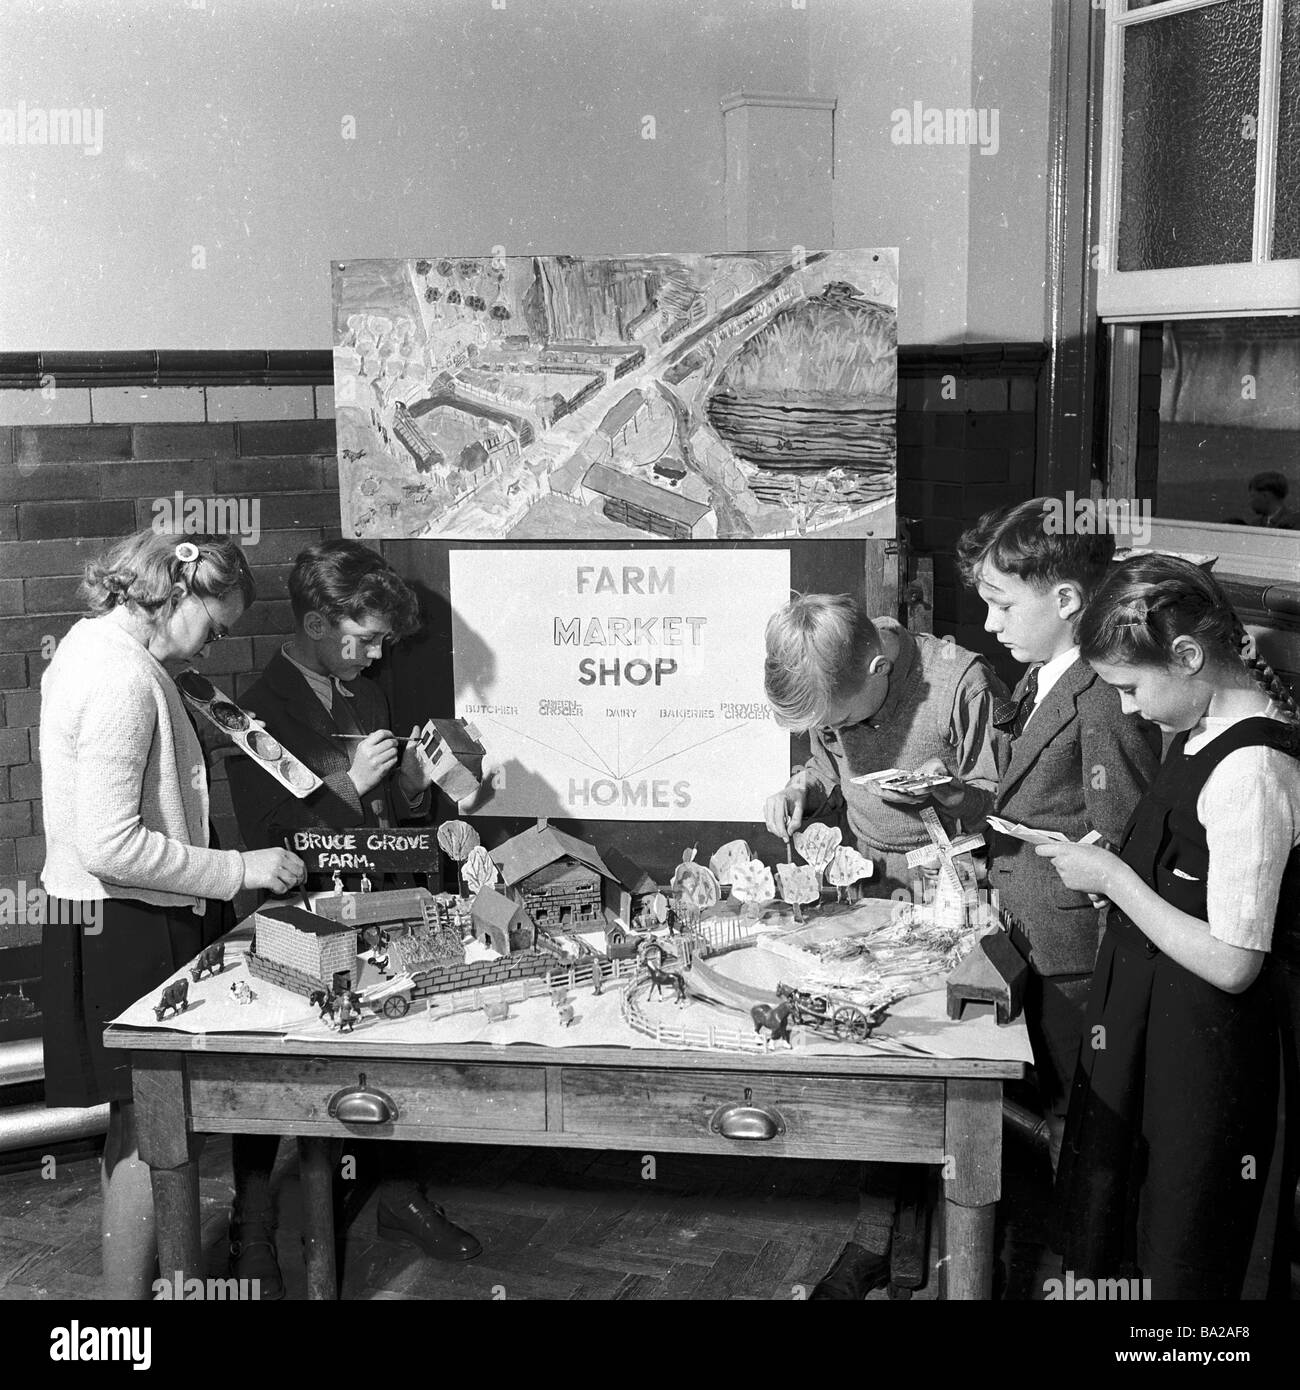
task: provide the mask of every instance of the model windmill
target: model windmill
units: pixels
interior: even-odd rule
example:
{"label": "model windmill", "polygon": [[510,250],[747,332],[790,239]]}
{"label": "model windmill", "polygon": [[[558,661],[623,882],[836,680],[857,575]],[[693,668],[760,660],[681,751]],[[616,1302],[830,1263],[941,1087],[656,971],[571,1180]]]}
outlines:
{"label": "model windmill", "polygon": [[[906,861],[909,868],[914,869],[937,865],[939,873],[939,882],[934,895],[934,909],[937,921],[951,916],[956,921],[964,921],[969,897],[956,859],[984,845],[984,838],[981,834],[965,835],[955,840],[950,838],[933,808],[928,806],[921,809],[920,816],[933,843],[907,853]],[[973,868],[967,864],[968,871],[973,879]]]}

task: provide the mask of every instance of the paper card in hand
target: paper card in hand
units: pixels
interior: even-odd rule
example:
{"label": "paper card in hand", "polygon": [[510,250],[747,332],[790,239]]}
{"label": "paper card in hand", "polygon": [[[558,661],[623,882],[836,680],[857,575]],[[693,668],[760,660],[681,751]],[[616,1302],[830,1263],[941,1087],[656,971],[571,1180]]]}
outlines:
{"label": "paper card in hand", "polygon": [[875,790],[900,792],[906,794],[919,794],[953,781],[951,775],[910,772],[904,769],[892,768],[873,773],[855,777],[850,781],[860,784],[871,784]]}

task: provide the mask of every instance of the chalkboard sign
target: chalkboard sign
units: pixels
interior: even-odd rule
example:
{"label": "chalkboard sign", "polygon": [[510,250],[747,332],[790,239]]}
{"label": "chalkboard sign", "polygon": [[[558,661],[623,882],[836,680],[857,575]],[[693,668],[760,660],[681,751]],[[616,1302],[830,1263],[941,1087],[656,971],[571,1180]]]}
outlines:
{"label": "chalkboard sign", "polygon": [[396,828],[356,827],[342,830],[325,827],[295,830],[285,837],[286,848],[302,858],[311,873],[438,872],[441,854],[434,827],[413,826]]}

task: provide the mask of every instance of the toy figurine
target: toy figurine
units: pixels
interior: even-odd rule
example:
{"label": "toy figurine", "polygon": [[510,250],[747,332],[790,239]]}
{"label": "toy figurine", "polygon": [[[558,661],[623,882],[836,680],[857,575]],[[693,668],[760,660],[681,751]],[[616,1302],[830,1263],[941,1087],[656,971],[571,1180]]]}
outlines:
{"label": "toy figurine", "polygon": [[332,893],[340,897],[344,892],[344,886],[341,874],[338,870],[334,870],[332,878]]}
{"label": "toy figurine", "polygon": [[202,977],[205,972],[212,974],[221,974],[224,969],[224,942],[219,942],[205,948],[199,955],[190,969],[191,979],[197,983]]}
{"label": "toy figurine", "polygon": [[242,980],[230,983],[229,990],[236,1004],[243,1005],[251,1003],[256,997],[247,981]]}
{"label": "toy figurine", "polygon": [[372,883],[368,875],[363,874],[360,883],[360,887],[359,891],[362,893],[368,893],[372,891]]}
{"label": "toy figurine", "polygon": [[651,984],[650,994],[658,994],[661,998],[663,986],[667,985],[673,989],[675,1000],[680,1005],[685,1003],[686,992],[684,981],[680,973],[663,971],[655,964],[647,960],[645,964]]}
{"label": "toy figurine", "polygon": [[360,996],[350,990],[346,990],[337,997],[337,1028],[340,1033],[353,1031],[356,1019],[361,1015],[361,1003]]}
{"label": "toy figurine", "polygon": [[181,979],[171,983],[163,990],[158,1003],[154,1008],[156,1020],[160,1023],[169,1008],[176,1014],[183,1012],[187,1009],[189,980]]}
{"label": "toy figurine", "polygon": [[572,1004],[566,1004],[559,1010],[558,1019],[565,1028],[572,1026],[574,1022],[574,1008]]}
{"label": "toy figurine", "polygon": [[788,1046],[793,1047],[790,1035],[793,1007],[789,1000],[784,1000],[773,1008],[763,1004],[755,1004],[750,1011],[756,1033],[760,1033],[766,1028],[769,1032],[769,1036],[765,1043],[765,1050],[771,1042],[784,1041]]}
{"label": "toy figurine", "polygon": [[604,984],[601,964],[599,960],[593,961],[592,975],[593,995],[599,998],[603,992],[603,984]]}
{"label": "toy figurine", "polygon": [[309,997],[309,1003],[313,1006],[318,1008],[320,1021],[324,1022],[328,1018],[332,1024],[335,1017],[336,1009],[335,999],[333,995],[322,989],[312,991]]}

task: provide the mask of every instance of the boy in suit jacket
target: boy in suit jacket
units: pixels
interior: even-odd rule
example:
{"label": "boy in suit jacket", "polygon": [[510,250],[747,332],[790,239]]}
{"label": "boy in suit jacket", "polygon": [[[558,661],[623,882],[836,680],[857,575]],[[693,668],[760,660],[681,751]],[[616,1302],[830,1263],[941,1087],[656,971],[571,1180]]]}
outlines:
{"label": "boy in suit jacket", "polygon": [[[285,835],[296,827],[390,825],[428,813],[432,770],[411,741],[401,756],[382,689],[362,674],[389,642],[399,640],[419,627],[417,596],[379,554],[356,541],[343,539],[320,544],[299,554],[288,585],[297,629],[242,700],[271,733],[323,779],[324,786],[300,800],[246,758],[232,758],[228,765],[232,797],[243,837],[249,848],[283,845]],[[231,1231],[232,1275],[262,1280],[262,1297],[282,1286],[275,1261],[269,1182],[278,1140],[275,1136],[234,1136],[236,1189]],[[467,1260],[482,1252],[477,1239],[448,1220],[441,1208],[428,1202],[413,1176],[382,1184],[378,1217],[380,1233],[413,1244],[435,1259]],[[419,1146],[389,1145],[385,1155],[407,1172],[418,1171]],[[318,874],[309,887],[328,890],[333,878]]]}
{"label": "boy in suit jacket", "polygon": [[[1080,660],[1073,630],[1088,598],[1105,576],[1114,550],[1114,536],[1061,534],[1048,527],[1053,513],[1041,498],[986,514],[959,539],[957,553],[963,576],[988,607],[985,629],[1029,667],[1007,705],[994,716],[1008,737],[1001,745],[1001,771],[992,815],[1035,828],[1057,831],[1076,841],[1092,830],[1117,845],[1131,813],[1159,768],[1161,743],[1158,729],[1121,712],[1119,695]],[[1053,1169],[1057,1163],[1090,980],[1100,941],[1100,911],[1088,895],[1065,887],[1047,859],[1036,855],[1034,845],[989,829],[990,887],[997,891],[1014,940],[1031,965],[1025,1007],[1040,1095],[1049,1128]]]}

